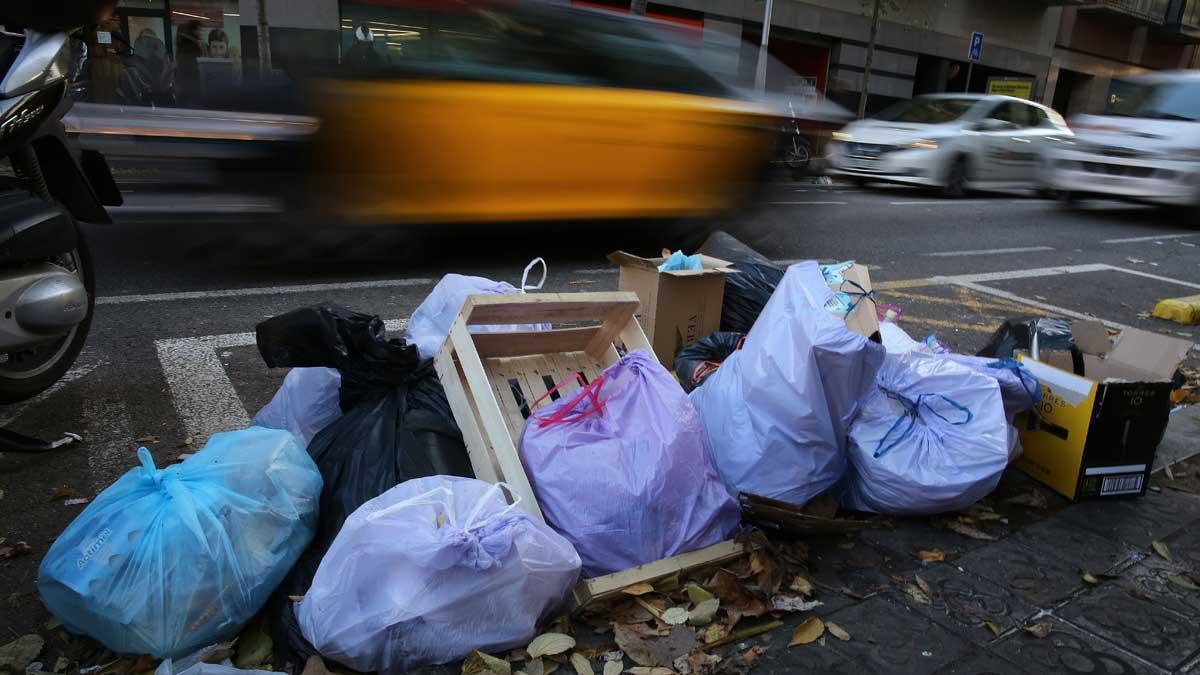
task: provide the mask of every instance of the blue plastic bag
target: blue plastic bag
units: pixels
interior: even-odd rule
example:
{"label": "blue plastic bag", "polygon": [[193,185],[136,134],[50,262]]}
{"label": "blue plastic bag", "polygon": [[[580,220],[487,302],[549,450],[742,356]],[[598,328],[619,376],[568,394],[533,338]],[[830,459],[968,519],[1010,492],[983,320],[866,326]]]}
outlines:
{"label": "blue plastic bag", "polygon": [[695,254],[690,256],[686,255],[681,251],[677,250],[668,257],[657,269],[660,271],[701,270],[702,268],[701,255]]}
{"label": "blue plastic bag", "polygon": [[315,465],[289,432],[253,427],[212,436],[203,449],[182,463],[157,470],[147,449],[137,451],[142,466],[132,469],[102,493],[69,525],[51,548],[39,567],[38,588],[45,604],[71,632],[89,635],[117,653],[178,657],[215,642],[231,639],[259,610],[314,535],[322,479]]}

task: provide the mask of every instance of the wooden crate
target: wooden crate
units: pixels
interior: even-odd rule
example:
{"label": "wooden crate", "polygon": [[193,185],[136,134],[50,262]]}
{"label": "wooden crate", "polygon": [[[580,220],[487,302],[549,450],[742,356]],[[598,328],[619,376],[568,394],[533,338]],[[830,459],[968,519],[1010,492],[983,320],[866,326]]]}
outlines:
{"label": "wooden crate", "polygon": [[[505,482],[510,488],[510,499],[520,498],[522,507],[539,520],[545,520],[516,450],[530,406],[557,384],[565,382],[559,391],[564,396],[580,386],[572,376],[579,373],[589,383],[620,358],[621,351],[641,349],[654,353],[634,315],[640,303],[633,292],[590,293],[469,296],[452,325],[447,339],[435,358],[435,367],[464,438],[476,478],[492,483]],[[617,573],[583,581],[572,596],[572,608],[611,597],[630,585],[724,562],[744,553],[742,545],[732,542],[724,543],[660,560]],[[511,333],[470,333],[469,325],[548,324],[552,329]]]}

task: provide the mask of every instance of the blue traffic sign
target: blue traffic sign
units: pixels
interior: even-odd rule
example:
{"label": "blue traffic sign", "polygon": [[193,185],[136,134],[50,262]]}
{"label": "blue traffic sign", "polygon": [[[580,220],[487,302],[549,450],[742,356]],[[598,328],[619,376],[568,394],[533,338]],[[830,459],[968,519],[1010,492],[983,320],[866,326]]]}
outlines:
{"label": "blue traffic sign", "polygon": [[980,61],[983,46],[984,34],[980,32],[972,32],[968,56],[970,61],[975,62]]}

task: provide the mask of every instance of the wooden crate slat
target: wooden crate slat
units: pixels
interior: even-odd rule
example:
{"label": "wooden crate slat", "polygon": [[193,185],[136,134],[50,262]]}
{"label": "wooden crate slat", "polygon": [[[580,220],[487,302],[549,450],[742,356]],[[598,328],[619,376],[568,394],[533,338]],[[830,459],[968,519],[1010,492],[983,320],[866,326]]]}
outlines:
{"label": "wooden crate slat", "polygon": [[[513,392],[510,380],[515,380],[521,389],[521,395],[526,397],[525,405],[531,405],[532,401],[525,390],[525,386],[506,365],[503,359],[489,359],[484,362],[484,369],[493,392],[497,399],[500,409],[506,420],[506,427],[510,430],[523,428],[524,420],[524,413]],[[519,434],[514,437],[519,439]]]}
{"label": "wooden crate slat", "polygon": [[467,325],[500,325],[538,323],[555,323],[604,320],[611,312],[619,308],[626,310],[632,315],[640,304],[636,294],[631,292],[598,293],[481,295],[469,296],[464,304],[461,316],[466,316]]}
{"label": "wooden crate slat", "polygon": [[461,314],[451,325],[449,336],[463,366],[463,372],[471,391],[477,395],[483,430],[487,437],[502,480],[508,484],[513,495],[521,498],[521,506],[540,521],[544,522],[544,518],[516,450],[514,437],[500,412],[500,408]]}
{"label": "wooden crate slat", "polygon": [[748,552],[742,544],[729,540],[705,548],[666,558],[611,574],[581,581],[574,590],[570,602],[572,611],[593,602],[602,602],[617,596],[623,589],[638,583],[651,583],[674,574],[722,564],[740,557]]}
{"label": "wooden crate slat", "polygon": [[463,436],[476,478],[491,483],[499,482],[499,470],[489,446],[480,432],[480,417],[473,399],[467,396],[462,384],[463,380],[461,368],[454,359],[450,341],[446,341],[434,362],[435,369],[446,393],[448,402],[453,412]]}
{"label": "wooden crate slat", "polygon": [[577,328],[566,328],[543,331],[503,333],[471,333],[481,358],[526,356],[557,352],[582,350],[590,344],[602,330],[599,326]]}

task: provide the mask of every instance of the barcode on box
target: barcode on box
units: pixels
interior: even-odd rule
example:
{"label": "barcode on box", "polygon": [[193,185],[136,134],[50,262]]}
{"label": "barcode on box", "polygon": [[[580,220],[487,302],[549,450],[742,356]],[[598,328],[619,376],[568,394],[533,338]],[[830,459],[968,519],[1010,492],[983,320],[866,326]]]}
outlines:
{"label": "barcode on box", "polygon": [[1102,495],[1109,495],[1135,493],[1139,493],[1142,488],[1143,474],[1131,474],[1125,475],[1107,476],[1103,478],[1100,493]]}

